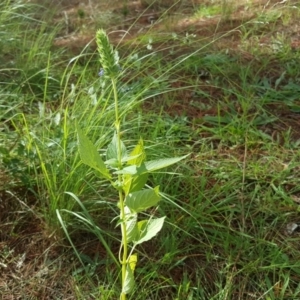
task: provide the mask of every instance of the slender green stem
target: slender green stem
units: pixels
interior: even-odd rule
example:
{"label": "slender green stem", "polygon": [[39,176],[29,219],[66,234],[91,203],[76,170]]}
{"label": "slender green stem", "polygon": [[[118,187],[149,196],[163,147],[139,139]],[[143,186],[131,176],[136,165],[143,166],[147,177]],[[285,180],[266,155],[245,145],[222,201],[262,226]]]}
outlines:
{"label": "slender green stem", "polygon": [[[122,259],[120,256],[122,268],[122,291],[120,297],[121,300],[126,300],[126,295],[123,291],[125,281],[126,273],[127,257],[128,251],[127,238],[126,227],[125,216],[124,197],[123,193],[121,189],[119,189],[120,216],[121,220],[122,243],[121,247],[123,251]],[[121,141],[121,137],[120,124],[118,106],[118,97],[116,81],[113,77],[112,80],[112,84],[114,93],[115,107],[115,125],[117,138],[118,156],[118,169],[122,169],[122,164]],[[118,173],[118,182],[121,183],[122,179],[122,175]]]}
{"label": "slender green stem", "polygon": [[125,215],[123,194],[122,191],[119,191],[120,208],[121,212],[121,217],[122,223],[121,221],[122,235],[122,243],[121,247],[123,248],[123,254],[121,263],[122,265],[122,290],[120,298],[122,300],[126,300],[126,295],[127,294],[123,293],[123,289],[125,282],[126,273],[127,257],[127,249],[128,251],[127,241],[126,230]]}
{"label": "slender green stem", "polygon": [[114,78],[111,79],[112,83],[114,96],[115,106],[115,125],[117,138],[118,148],[118,167],[119,169],[122,167],[121,146],[121,139],[120,122],[119,118],[118,101],[118,97],[116,79]]}

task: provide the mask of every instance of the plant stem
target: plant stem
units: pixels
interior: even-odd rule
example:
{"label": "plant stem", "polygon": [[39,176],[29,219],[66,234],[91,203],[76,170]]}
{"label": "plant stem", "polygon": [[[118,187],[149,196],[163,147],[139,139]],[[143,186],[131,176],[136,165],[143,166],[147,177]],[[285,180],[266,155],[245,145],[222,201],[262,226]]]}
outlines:
{"label": "plant stem", "polygon": [[[127,239],[126,226],[125,217],[124,198],[123,193],[121,188],[119,188],[119,195],[120,211],[121,227],[122,237],[122,241],[121,248],[123,249],[123,253],[121,261],[122,269],[122,291],[120,297],[121,300],[126,300],[126,295],[123,291],[123,286],[124,288],[126,274],[127,256],[128,250]],[[120,124],[118,106],[118,98],[117,87],[115,78],[111,78],[114,93],[115,107],[115,125],[117,138],[118,156],[118,169],[120,170],[122,168],[122,164],[121,141],[121,137]],[[122,179],[122,175],[118,173],[118,182],[121,183]]]}
{"label": "plant stem", "polygon": [[120,212],[121,223],[122,239],[122,243],[121,247],[123,248],[123,255],[121,263],[122,267],[122,290],[120,299],[122,300],[126,300],[126,295],[123,291],[123,289],[125,282],[126,273],[127,257],[127,249],[128,251],[127,241],[125,215],[124,203],[123,194],[121,190],[120,189],[119,194],[120,207],[121,213]]}
{"label": "plant stem", "polygon": [[[120,169],[122,168],[122,164],[121,147],[121,139],[120,124],[118,106],[118,95],[116,82],[115,78],[113,78],[111,79],[112,83],[114,96],[115,106],[115,125],[117,138],[118,156],[118,169]],[[121,176],[120,177],[121,179]]]}

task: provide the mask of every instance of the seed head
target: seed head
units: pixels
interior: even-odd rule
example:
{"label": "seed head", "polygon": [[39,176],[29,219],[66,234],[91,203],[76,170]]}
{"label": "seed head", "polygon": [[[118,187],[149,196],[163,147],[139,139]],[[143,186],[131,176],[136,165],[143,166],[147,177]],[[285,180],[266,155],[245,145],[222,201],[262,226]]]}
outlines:
{"label": "seed head", "polygon": [[112,46],[109,41],[108,37],[106,33],[103,29],[101,29],[97,31],[96,36],[96,41],[98,50],[100,57],[100,62],[102,66],[103,70],[103,72],[102,72],[104,76],[112,79],[113,78],[117,77],[118,74],[120,70],[119,63],[118,65],[119,59],[118,52],[114,50]]}

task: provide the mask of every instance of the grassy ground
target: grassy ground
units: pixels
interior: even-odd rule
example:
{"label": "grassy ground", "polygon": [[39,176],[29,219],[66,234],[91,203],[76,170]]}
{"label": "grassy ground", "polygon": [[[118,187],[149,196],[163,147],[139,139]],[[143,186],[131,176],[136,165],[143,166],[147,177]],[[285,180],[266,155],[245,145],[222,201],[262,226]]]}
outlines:
{"label": "grassy ground", "polygon": [[[100,68],[93,38],[97,28],[104,27],[119,51],[122,70],[118,83],[125,142],[131,144],[143,137],[150,159],[190,154],[188,159],[164,173],[157,173],[150,178],[149,186],[160,185],[163,195],[159,208],[148,213],[167,217],[167,223],[157,237],[138,248],[140,260],[136,269],[137,285],[129,299],[243,299],[300,299],[299,227],[300,179],[300,117],[300,43],[299,28],[300,7],[298,1],[180,1],[169,9],[157,3],[150,7],[135,1],[112,1],[108,4],[82,0],[80,4],[61,1],[5,1],[0,3],[0,150],[1,166],[0,179],[0,293],[3,299],[118,299],[120,290],[119,270],[101,241],[103,238],[116,257],[121,236],[114,220],[118,210],[114,191],[81,162],[78,152],[75,125],[76,120],[101,152],[106,147],[113,133],[114,108],[110,98],[110,86],[104,86],[98,74]],[[75,194],[81,201],[80,205],[66,192]],[[58,209],[63,220],[63,227],[56,216]],[[67,230],[72,243],[66,237],[63,228]]]}

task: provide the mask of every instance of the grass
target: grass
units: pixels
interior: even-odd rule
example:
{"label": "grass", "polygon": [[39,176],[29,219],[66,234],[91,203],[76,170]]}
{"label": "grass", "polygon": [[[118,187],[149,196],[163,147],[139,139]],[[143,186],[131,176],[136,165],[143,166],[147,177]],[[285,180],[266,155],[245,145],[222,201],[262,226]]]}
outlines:
{"label": "grass", "polygon": [[[299,4],[291,1],[280,6],[257,2],[250,4],[234,4],[217,14],[209,5],[180,5],[190,20],[185,23],[180,21],[180,12],[167,21],[165,16],[138,35],[136,26],[146,26],[141,15],[133,16],[133,10],[129,10],[129,17],[135,17],[135,24],[128,28],[132,36],[120,41],[112,32],[111,39],[118,46],[123,62],[119,85],[121,110],[124,123],[123,141],[129,144],[143,137],[149,159],[190,154],[189,159],[175,168],[153,175],[149,182],[165,186],[162,202],[154,214],[167,216],[167,224],[156,238],[139,248],[140,265],[136,269],[137,287],[129,299],[300,299],[299,235],[298,230],[286,231],[289,225],[299,223],[299,140],[299,49],[295,32],[299,16]],[[60,27],[47,21],[47,16],[37,13],[39,6],[18,1],[6,1],[0,4],[1,51],[0,149],[1,153],[0,266],[1,270],[0,289],[2,295],[27,299],[118,299],[119,291],[118,270],[101,242],[102,237],[116,256],[120,235],[111,219],[116,213],[116,201],[110,188],[79,160],[75,124],[76,119],[100,151],[109,143],[113,127],[114,111],[110,101],[109,86],[105,86],[97,76],[100,68],[96,54],[88,48],[81,53],[72,54],[52,46]],[[66,238],[55,213],[59,209],[76,253]],[[87,217],[87,213],[98,227],[79,221],[78,216]],[[81,202],[77,201],[66,192],[73,193]],[[202,22],[196,20],[200,13]]]}

